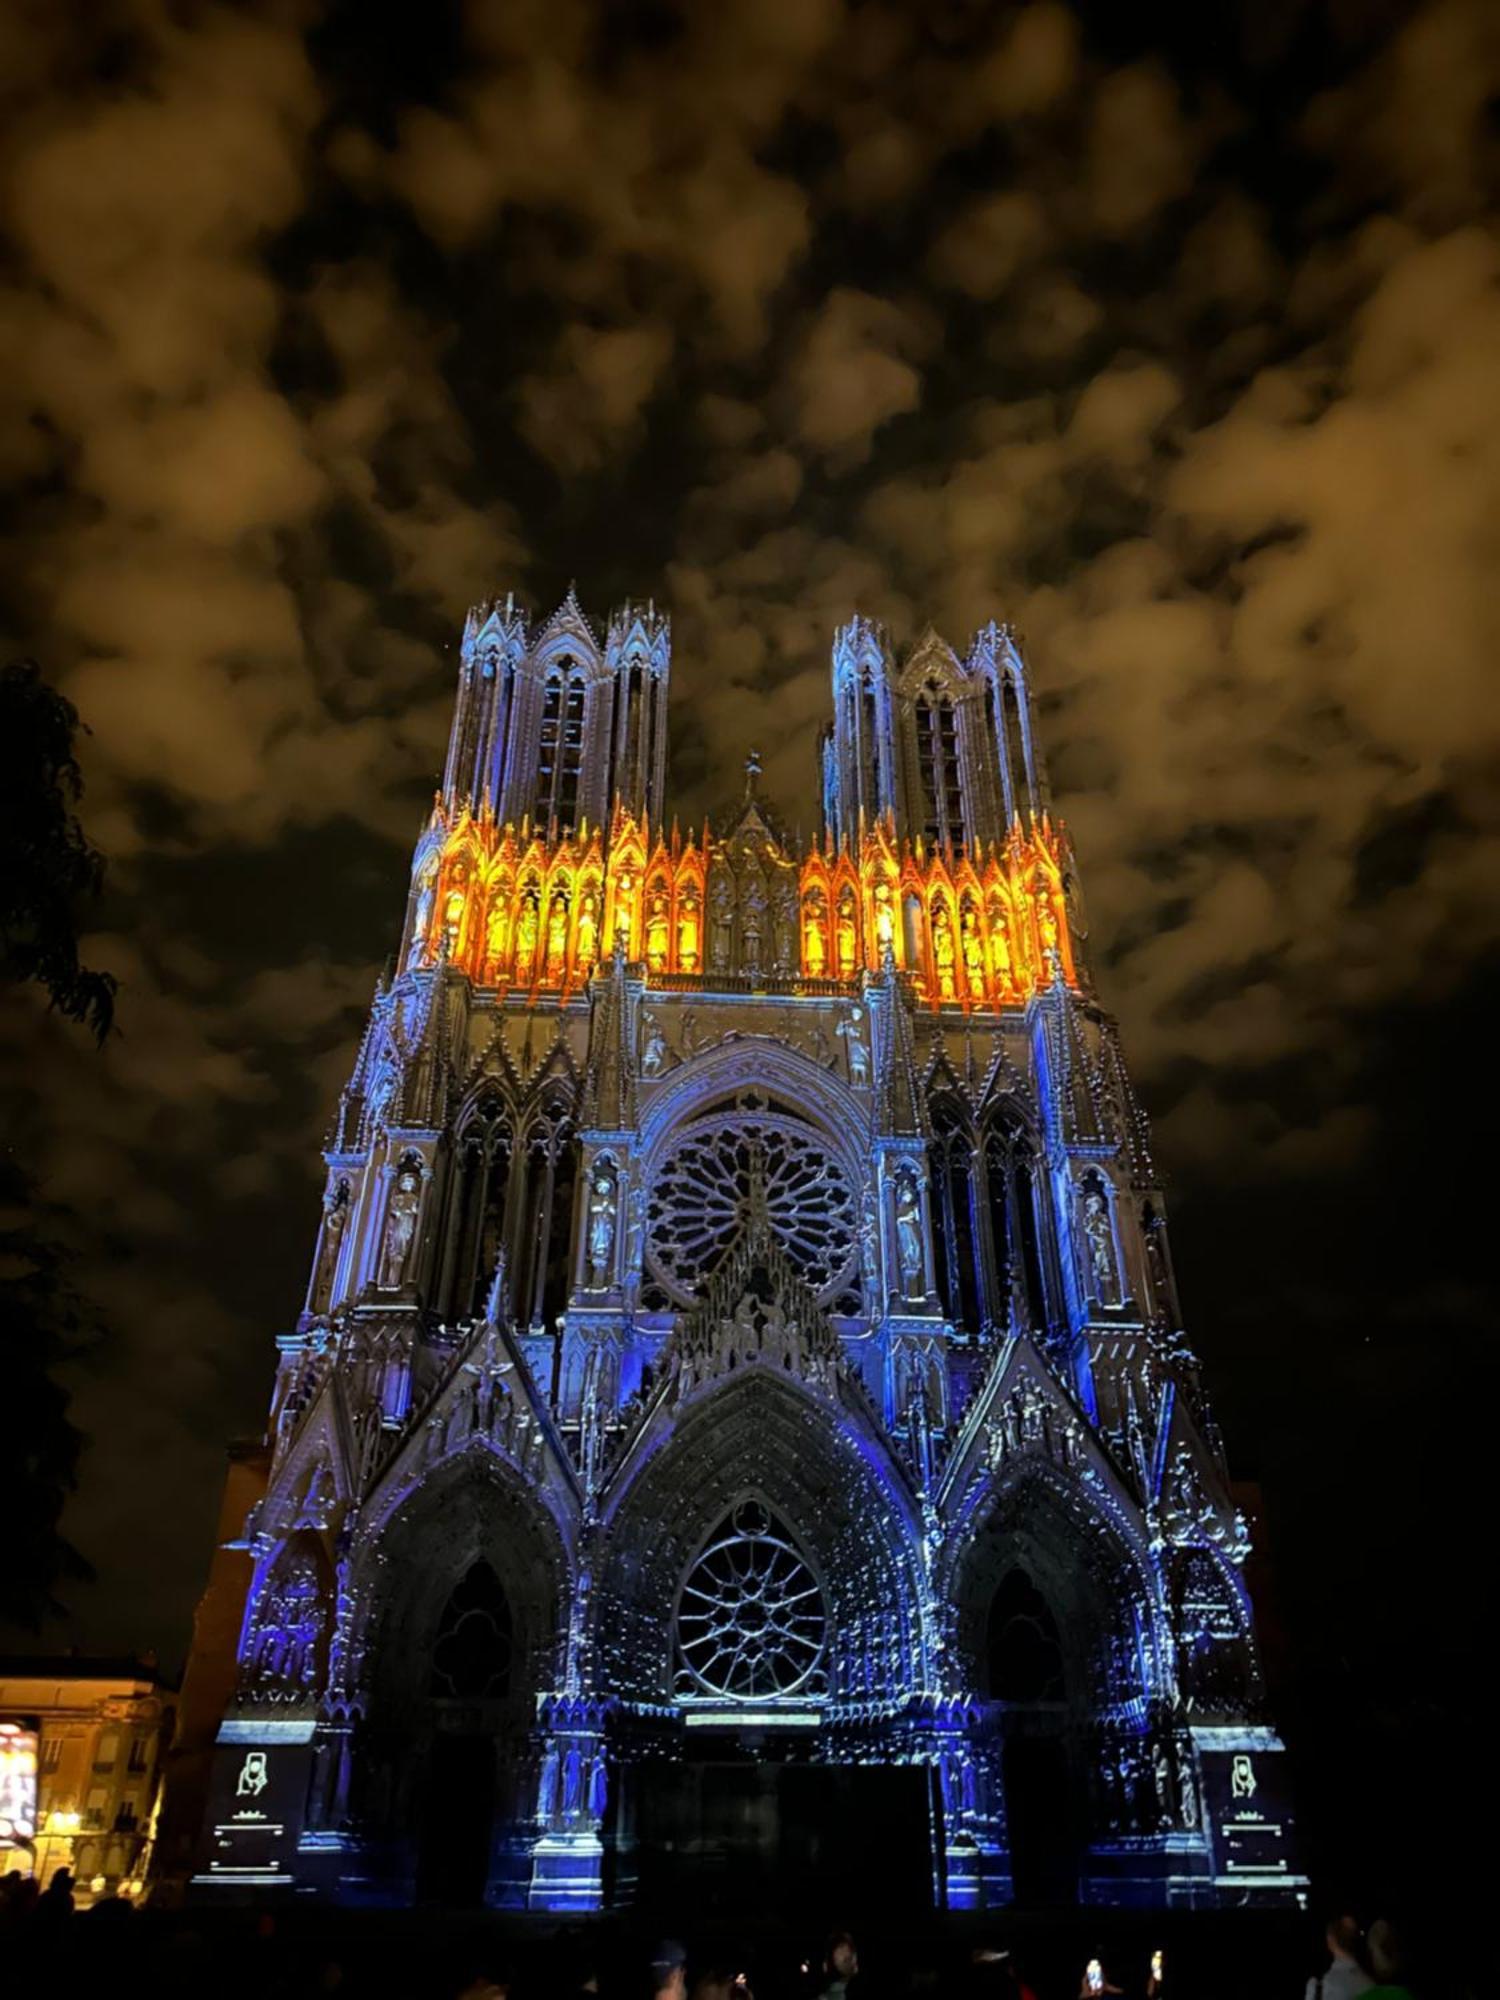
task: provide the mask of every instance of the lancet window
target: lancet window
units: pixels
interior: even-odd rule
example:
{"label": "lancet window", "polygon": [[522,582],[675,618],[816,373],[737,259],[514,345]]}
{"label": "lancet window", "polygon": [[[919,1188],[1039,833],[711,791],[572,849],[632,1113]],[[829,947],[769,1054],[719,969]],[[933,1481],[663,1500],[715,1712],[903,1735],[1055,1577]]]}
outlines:
{"label": "lancet window", "polygon": [[587,694],[584,672],[573,660],[564,659],[548,670],[539,740],[537,820],[565,829],[576,824],[583,757]]}
{"label": "lancet window", "polygon": [[1008,825],[1018,812],[1038,813],[1041,809],[1025,690],[1014,673],[1002,670],[987,675],[985,698],[987,719],[999,766],[1005,820]]}
{"label": "lancet window", "polygon": [[482,1559],[472,1564],[453,1590],[440,1619],[432,1650],[428,1692],[435,1697],[473,1701],[501,1698],[510,1692],[514,1643],[512,1614],[507,1597],[492,1567]]}
{"label": "lancet window", "polygon": [[547,1106],[533,1126],[526,1143],[521,1218],[517,1244],[514,1307],[517,1318],[528,1327],[551,1329],[566,1305],[569,1286],[569,1260],[577,1179],[577,1149],[571,1122],[561,1106]]}
{"label": "lancet window", "polygon": [[941,847],[959,847],[964,835],[962,778],[959,757],[957,713],[954,702],[934,685],[924,689],[914,708],[924,830],[929,843]]}
{"label": "lancet window", "polygon": [[442,1292],[447,1312],[454,1318],[477,1317],[484,1309],[505,1235],[513,1144],[511,1125],[499,1098],[488,1098],[476,1107],[459,1136],[449,1209],[448,1256]]}
{"label": "lancet window", "polygon": [[987,1640],[990,1698],[1013,1703],[1061,1702],[1066,1692],[1063,1652],[1056,1622],[1044,1596],[1024,1569],[1016,1567],[1005,1576],[996,1591],[989,1611]]}
{"label": "lancet window", "polygon": [[996,1291],[997,1313],[1003,1325],[1019,1314],[1031,1328],[1044,1322],[1047,1300],[1042,1268],[1034,1155],[1023,1136],[1004,1124],[990,1128],[984,1143],[984,1197]]}
{"label": "lancet window", "polygon": [[984,1281],[980,1262],[975,1212],[974,1141],[965,1119],[950,1097],[937,1097],[932,1106],[934,1137],[930,1150],[931,1184],[935,1208],[933,1238],[938,1290],[947,1314],[958,1327],[974,1336],[983,1322]]}

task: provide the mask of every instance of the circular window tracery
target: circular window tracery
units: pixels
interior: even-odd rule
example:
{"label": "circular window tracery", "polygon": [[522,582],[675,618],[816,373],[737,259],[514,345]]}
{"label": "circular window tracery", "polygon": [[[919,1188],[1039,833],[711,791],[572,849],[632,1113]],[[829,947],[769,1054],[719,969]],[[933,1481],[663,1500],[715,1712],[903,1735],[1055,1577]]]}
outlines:
{"label": "circular window tracery", "polygon": [[767,1508],[753,1499],[736,1506],[696,1561],[682,1587],[677,1610],[678,1694],[755,1701],[825,1693],[824,1661],[828,1621],[821,1588],[790,1537]]}
{"label": "circular window tracery", "polygon": [[858,1311],[855,1264],[857,1203],[847,1178],[819,1135],[802,1122],[765,1113],[747,1118],[742,1112],[694,1124],[671,1146],[658,1170],[649,1196],[647,1261],[651,1274],[674,1305],[691,1305],[696,1289],[760,1209],[770,1231],[823,1304]]}

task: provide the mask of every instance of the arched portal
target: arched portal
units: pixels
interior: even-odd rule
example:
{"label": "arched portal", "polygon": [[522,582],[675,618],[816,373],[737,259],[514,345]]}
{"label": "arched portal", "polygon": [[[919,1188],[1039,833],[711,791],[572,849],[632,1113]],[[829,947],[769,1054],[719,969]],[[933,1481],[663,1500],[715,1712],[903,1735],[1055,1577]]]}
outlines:
{"label": "arched portal", "polygon": [[356,1557],[356,1599],[362,1609],[353,1649],[363,1664],[363,1719],[355,1739],[350,1808],[386,1895],[456,1905],[520,1900],[527,1873],[524,1830],[533,1805],[535,1697],[557,1681],[567,1562],[555,1524],[509,1470],[479,1445],[433,1471],[378,1524]]}
{"label": "arched portal", "polygon": [[650,1740],[622,1737],[622,1817],[614,1835],[649,1900],[763,1900],[786,1909],[812,1893],[911,1910],[931,1904],[929,1774],[918,1759],[898,1765],[883,1743],[847,1719],[863,1708],[888,1713],[929,1687],[930,1638],[918,1556],[921,1529],[915,1499],[858,1409],[810,1391],[780,1367],[752,1360],[684,1404],[637,1472],[604,1500],[606,1553],[596,1585],[596,1656],[607,1688],[643,1716],[670,1706],[684,1718],[679,1754],[668,1764],[653,1756]]}
{"label": "arched portal", "polygon": [[1037,1907],[1076,1902],[1092,1844],[1113,1830],[1103,1774],[1117,1762],[1121,1740],[1141,1738],[1154,1708],[1160,1675],[1157,1619],[1150,1565],[1119,1523],[1106,1517],[1076,1480],[1047,1462],[1024,1463],[992,1500],[954,1580],[956,1637],[975,1684],[990,1700],[991,1780],[1000,1787],[1015,1900]]}

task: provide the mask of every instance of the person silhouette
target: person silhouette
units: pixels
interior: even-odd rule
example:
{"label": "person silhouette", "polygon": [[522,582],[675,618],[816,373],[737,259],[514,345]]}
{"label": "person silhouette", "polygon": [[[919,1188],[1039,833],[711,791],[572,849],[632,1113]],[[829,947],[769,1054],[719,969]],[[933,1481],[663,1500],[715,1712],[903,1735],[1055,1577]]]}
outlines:
{"label": "person silhouette", "polygon": [[1330,1956],[1330,1965],[1325,1973],[1309,1980],[1305,2000],[1358,2000],[1375,1984],[1361,1961],[1361,1935],[1359,1926],[1353,1915],[1341,1914],[1330,1918],[1325,1931],[1325,1944]]}
{"label": "person silhouette", "polygon": [[74,1895],[74,1878],[71,1869],[63,1867],[56,1871],[37,1900],[34,1913],[35,1919],[42,1922],[63,1922],[73,1914],[75,1906]]}

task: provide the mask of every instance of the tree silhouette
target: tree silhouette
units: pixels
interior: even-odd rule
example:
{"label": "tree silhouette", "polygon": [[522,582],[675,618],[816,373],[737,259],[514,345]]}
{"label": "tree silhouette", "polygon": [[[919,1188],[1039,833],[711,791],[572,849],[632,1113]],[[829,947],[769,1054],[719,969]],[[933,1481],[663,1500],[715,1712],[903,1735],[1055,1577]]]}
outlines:
{"label": "tree silhouette", "polygon": [[63,1610],[55,1594],[58,1583],[89,1579],[93,1569],[59,1530],[62,1510],[75,1484],[84,1437],[68,1417],[69,1392],[57,1378],[57,1370],[91,1343],[98,1330],[93,1311],[67,1279],[72,1252],[54,1231],[34,1181],[13,1157],[0,1159],[0,1462],[5,1466],[5,1537],[0,1569],[0,1621],[36,1629],[47,1614]]}
{"label": "tree silhouette", "polygon": [[[5,1542],[0,1568],[0,1621],[36,1628],[47,1613],[62,1610],[55,1593],[60,1582],[89,1578],[92,1569],[60,1532],[62,1510],[76,1482],[83,1437],[68,1416],[69,1392],[57,1378],[61,1366],[81,1353],[98,1334],[97,1316],[67,1276],[73,1255],[61,1231],[67,1211],[43,1200],[34,1179],[13,1152],[0,1155],[0,1465],[4,1466]],[[80,965],[78,947],[79,911],[103,886],[104,859],[88,842],[73,809],[82,787],[74,746],[81,723],[71,703],[46,684],[35,662],[23,661],[0,668],[0,982],[42,985],[56,1010],[87,1027],[101,1046],[111,1030],[116,986],[113,976]]]}
{"label": "tree silhouette", "polygon": [[0,979],[42,984],[61,1013],[88,1026],[102,1043],[111,1026],[116,982],[112,975],[86,970],[78,960],[79,905],[99,894],[104,874],[104,859],[89,843],[73,810],[82,785],[74,747],[80,723],[75,707],[45,682],[35,661],[22,660],[0,668]]}

